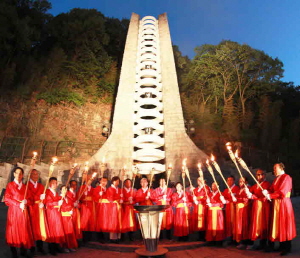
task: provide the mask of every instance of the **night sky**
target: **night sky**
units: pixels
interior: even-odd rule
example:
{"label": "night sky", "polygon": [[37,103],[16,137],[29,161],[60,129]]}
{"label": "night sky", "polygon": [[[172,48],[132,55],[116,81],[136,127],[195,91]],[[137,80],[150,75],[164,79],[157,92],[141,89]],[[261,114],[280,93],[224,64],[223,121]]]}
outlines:
{"label": "night sky", "polygon": [[300,85],[300,78],[299,74],[300,70],[300,1],[296,0],[49,0],[52,4],[51,14],[56,15],[62,12],[67,12],[73,8],[94,8],[103,13],[105,16],[119,18],[130,18],[132,11],[138,14],[142,17],[148,15],[156,16],[167,11],[173,44],[178,45],[183,54],[193,58],[194,54],[194,48],[206,43],[211,44],[217,44],[222,40],[231,40],[241,43],[245,43],[256,49],[262,50],[267,54],[273,57],[278,57],[284,64],[285,71],[283,80],[287,82],[292,81],[297,85]]}

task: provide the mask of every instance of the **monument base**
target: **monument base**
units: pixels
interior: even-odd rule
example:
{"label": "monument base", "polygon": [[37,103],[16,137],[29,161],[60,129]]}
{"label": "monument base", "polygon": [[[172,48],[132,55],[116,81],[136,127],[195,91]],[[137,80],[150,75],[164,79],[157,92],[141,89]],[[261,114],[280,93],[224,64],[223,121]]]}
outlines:
{"label": "monument base", "polygon": [[134,250],[136,251],[134,252],[141,256],[151,257],[160,256],[166,254],[168,251],[168,249],[158,246],[156,251],[147,251],[145,247]]}

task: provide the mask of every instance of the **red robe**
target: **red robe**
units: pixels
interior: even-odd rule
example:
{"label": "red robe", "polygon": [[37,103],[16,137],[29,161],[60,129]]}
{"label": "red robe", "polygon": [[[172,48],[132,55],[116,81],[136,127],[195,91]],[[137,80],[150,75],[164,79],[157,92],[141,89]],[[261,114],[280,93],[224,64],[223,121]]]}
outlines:
{"label": "red robe", "polygon": [[[101,209],[105,209],[103,213],[108,212],[107,207],[108,202],[109,204],[106,193],[107,192],[107,188],[104,188],[100,185],[94,189],[94,200],[96,204],[96,218],[95,231],[100,232],[102,231],[101,225],[102,225],[100,218],[101,214]],[[102,192],[102,194],[100,197],[100,192]]]}
{"label": "red robe", "polygon": [[270,196],[272,200],[273,198],[272,218],[270,232],[270,237],[271,241],[279,241],[281,242],[285,241],[289,241],[296,237],[296,230],[294,213],[292,205],[290,198],[292,187],[292,178],[286,174],[282,174],[275,179],[272,184],[270,190]]}
{"label": "red robe", "polygon": [[237,201],[235,204],[235,221],[234,228],[233,239],[239,242],[242,240],[246,240],[250,238],[249,233],[251,214],[251,204],[249,199],[248,199],[245,191],[244,188],[240,188],[239,192],[236,195]]}
{"label": "red robe", "polygon": [[41,193],[42,195],[44,191],[44,186],[38,182],[36,186],[30,181],[28,185],[28,201],[30,217],[33,235],[35,241],[40,240],[41,240],[45,241],[47,237],[48,232],[48,228],[45,209],[43,208],[39,208],[39,203],[41,202],[40,197]]}
{"label": "red robe", "polygon": [[174,220],[174,236],[179,236],[177,237],[186,236],[190,233],[190,227],[189,223],[190,223],[189,219],[190,215],[190,211],[189,207],[191,207],[192,203],[191,197],[189,193],[187,191],[185,194],[186,198],[186,202],[183,201],[184,193],[180,194],[180,195],[176,192],[172,194],[172,206],[175,207]]}
{"label": "red robe", "polygon": [[[81,225],[80,212],[79,205],[78,203],[78,207],[75,207],[73,209],[72,219],[74,227],[76,239],[82,239]],[[78,199],[78,192],[74,193],[70,190],[69,190],[66,195],[68,199],[72,204],[74,206],[74,204]]]}
{"label": "red robe", "polygon": [[[269,226],[270,216],[271,202],[267,200],[266,199],[262,192],[261,188],[256,184],[250,188],[250,193],[251,191],[252,195],[251,199],[253,200],[252,205],[251,221],[250,230],[250,238],[253,242],[254,241],[258,239],[268,239],[269,233]],[[269,190],[271,184],[267,181],[263,181],[260,185],[261,185],[263,189]]]}
{"label": "red robe", "polygon": [[103,198],[101,204],[100,213],[98,216],[98,220],[100,224],[100,230],[104,232],[116,233],[120,233],[121,231],[122,223],[121,219],[122,217],[122,211],[120,203],[119,205],[120,199],[121,189],[119,188],[115,188],[112,186],[107,189],[106,194],[106,199]]}
{"label": "red robe", "polygon": [[24,199],[25,189],[26,186],[22,183],[22,186],[20,190],[18,188],[18,184],[13,181],[8,184],[6,188],[4,199],[5,203],[8,207],[7,219],[6,228],[6,241],[9,246],[16,247],[23,247],[28,249],[34,246],[33,234],[31,228],[30,221],[27,209],[23,211],[21,210],[20,205],[21,201]]}
{"label": "red robe", "polygon": [[80,205],[80,214],[81,230],[84,231],[95,231],[96,211],[96,209],[94,199],[94,188],[90,186],[86,187],[86,185],[81,185],[79,193],[81,194],[83,190],[84,191],[80,199],[81,204]]}
{"label": "red robe", "polygon": [[[235,204],[233,203],[230,191],[226,188],[222,193],[227,203],[225,209],[225,235],[226,237],[230,237],[233,236],[235,220]],[[230,188],[234,195],[235,194],[239,191],[239,187],[235,185],[234,185]]]}
{"label": "red robe", "polygon": [[67,196],[63,199],[63,203],[60,209],[62,217],[62,222],[66,240],[66,242],[64,245],[65,248],[69,248],[69,249],[78,247],[75,231],[75,230],[72,217],[75,212],[73,200],[72,202]]}
{"label": "red robe", "polygon": [[[128,188],[123,188],[123,193],[122,216],[122,228],[121,232],[124,233],[131,231],[135,231],[138,229],[137,224],[136,216],[134,211],[134,207],[133,206],[135,202],[135,192],[132,188],[126,189]],[[132,203],[130,203],[129,198],[132,197]]]}
{"label": "red robe", "polygon": [[222,202],[220,200],[220,194],[217,190],[216,192],[210,192],[209,195],[210,200],[211,204],[211,207],[208,207],[207,216],[206,238],[206,241],[220,241],[224,240],[225,236],[225,227],[223,209],[222,211],[223,206]]}
{"label": "red robe", "polygon": [[49,233],[47,241],[51,243],[59,243],[61,244],[65,243],[65,240],[63,227],[61,214],[59,210],[58,202],[61,200],[61,196],[59,196],[57,192],[54,196],[53,192],[49,189],[47,189],[46,192],[46,196],[44,201],[46,206],[46,210],[47,222],[49,229]]}
{"label": "red robe", "polygon": [[192,225],[192,230],[195,231],[204,231],[206,228],[206,221],[207,205],[206,207],[207,196],[210,192],[210,188],[206,185],[203,187],[198,187],[194,189],[194,196],[197,198],[198,204],[193,203]]}
{"label": "red robe", "polygon": [[[154,190],[153,190],[151,194],[151,198],[156,204],[157,205],[170,205],[164,212],[164,214],[161,225],[161,230],[165,230],[163,229],[169,230],[172,228],[173,222],[173,211],[171,206],[170,203],[172,196],[173,192],[172,192],[171,188],[167,188],[163,189],[160,187],[159,187]],[[166,200],[163,199],[163,195],[166,195]]]}
{"label": "red robe", "polygon": [[150,197],[147,201],[146,199],[147,193],[148,195],[149,188],[147,188],[146,192],[145,190],[144,192],[142,188],[138,189],[135,195],[135,199],[136,203],[138,203],[140,205],[153,205],[153,202],[152,204],[151,198],[153,190],[151,188],[150,191]]}

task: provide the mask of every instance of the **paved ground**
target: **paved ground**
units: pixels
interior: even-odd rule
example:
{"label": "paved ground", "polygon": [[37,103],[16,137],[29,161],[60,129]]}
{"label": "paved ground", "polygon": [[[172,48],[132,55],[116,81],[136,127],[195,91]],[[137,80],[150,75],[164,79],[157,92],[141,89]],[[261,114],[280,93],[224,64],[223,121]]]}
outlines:
{"label": "paved ground", "polygon": [[[258,251],[251,251],[239,250],[232,246],[225,248],[209,247],[205,246],[194,249],[177,251],[171,251],[166,254],[166,258],[192,258],[201,257],[210,258],[241,257],[260,257],[267,258],[278,257],[280,256],[278,252],[270,253],[266,253]],[[107,251],[94,249],[90,249],[85,247],[79,249],[74,253],[59,254],[57,257],[62,258],[96,258],[100,257],[117,258],[136,258],[138,257],[135,253]],[[9,249],[5,243],[5,228],[7,207],[2,203],[0,203],[0,258],[10,258],[10,253]],[[296,220],[297,226],[297,231],[298,237],[292,241],[293,249],[292,253],[287,256],[290,257],[300,257],[300,197],[296,197],[292,199],[295,211]],[[40,257],[52,257],[49,255],[45,256],[37,256]]]}

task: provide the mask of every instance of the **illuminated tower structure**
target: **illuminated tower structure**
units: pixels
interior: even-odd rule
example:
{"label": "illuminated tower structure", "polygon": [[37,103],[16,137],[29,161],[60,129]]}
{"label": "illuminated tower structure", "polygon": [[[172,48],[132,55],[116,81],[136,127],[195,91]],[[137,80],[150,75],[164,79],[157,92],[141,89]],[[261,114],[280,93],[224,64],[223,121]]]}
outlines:
{"label": "illuminated tower structure", "polygon": [[166,171],[167,164],[172,164],[173,170],[171,180],[178,180],[178,175],[181,171],[182,159],[187,158],[187,167],[196,167],[197,163],[206,158],[206,154],[198,149],[186,133],[178,85],[174,58],[168,22],[166,13],[159,15],[158,21],[155,17],[149,16],[140,19],[139,15],[132,13],[127,36],[113,118],[111,134],[105,143],[91,159],[89,164],[100,163],[104,158],[111,175],[118,175],[121,168],[125,166],[129,169],[136,163],[140,173],[147,174],[154,168],[156,174]]}

